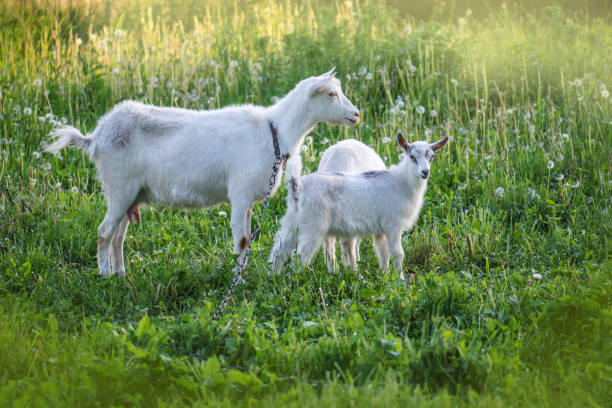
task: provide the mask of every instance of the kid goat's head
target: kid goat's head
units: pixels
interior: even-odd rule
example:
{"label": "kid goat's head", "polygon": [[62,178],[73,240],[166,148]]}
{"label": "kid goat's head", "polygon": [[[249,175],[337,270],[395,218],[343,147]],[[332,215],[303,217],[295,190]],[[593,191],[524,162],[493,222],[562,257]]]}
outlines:
{"label": "kid goat's head", "polygon": [[335,76],[334,69],[320,76],[309,78],[303,81],[303,88],[310,100],[310,105],[312,113],[317,120],[336,125],[352,126],[358,123],[360,118],[359,111],[346,97],[343,93],[340,82]]}
{"label": "kid goat's head", "polygon": [[424,141],[417,141],[412,143],[408,143],[401,132],[397,132],[397,140],[399,144],[405,152],[406,156],[405,160],[409,163],[409,166],[415,177],[419,177],[424,180],[428,179],[430,172],[430,165],[436,151],[445,146],[448,141],[448,137],[445,137],[436,142],[431,144]]}

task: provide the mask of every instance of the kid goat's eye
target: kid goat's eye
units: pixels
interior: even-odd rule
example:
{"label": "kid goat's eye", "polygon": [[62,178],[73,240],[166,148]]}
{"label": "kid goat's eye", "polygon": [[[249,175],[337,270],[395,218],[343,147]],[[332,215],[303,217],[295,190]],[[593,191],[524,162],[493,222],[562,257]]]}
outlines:
{"label": "kid goat's eye", "polygon": [[410,159],[411,158],[413,162],[417,163],[416,157],[412,155],[410,155]]}
{"label": "kid goat's eye", "polygon": [[339,95],[335,92],[330,92],[328,95],[331,97],[335,97]]}

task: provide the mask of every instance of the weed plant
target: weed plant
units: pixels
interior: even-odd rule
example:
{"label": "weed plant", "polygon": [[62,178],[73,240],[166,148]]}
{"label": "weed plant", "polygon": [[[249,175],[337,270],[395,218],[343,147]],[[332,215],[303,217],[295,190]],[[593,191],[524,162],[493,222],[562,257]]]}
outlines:
{"label": "weed plant", "polygon": [[[376,2],[252,1],[230,4],[192,0],[179,7],[168,0],[102,0],[91,2],[8,1],[0,6],[0,400],[2,406],[461,406],[608,406],[612,398],[612,284],[610,278],[612,100],[610,96],[612,29],[606,17],[570,13],[551,6],[532,15],[510,7],[496,8],[484,17],[462,16],[418,21]],[[55,156],[42,153],[50,130],[66,122],[88,132],[111,106],[124,99],[196,109],[211,109],[235,103],[271,104],[305,77],[322,73],[335,66],[347,97],[360,108],[362,121],[355,129],[318,125],[301,150],[307,172],[315,170],[321,153],[332,143],[352,136],[374,147],[388,165],[399,161],[394,135],[400,129],[413,140],[451,136],[451,142],[435,159],[423,210],[415,228],[403,237],[406,271],[414,274],[413,282],[399,281],[397,273],[379,271],[369,238],[362,243],[360,270],[328,274],[321,253],[309,269],[293,262],[279,276],[269,276],[266,260],[285,205],[283,189],[273,199],[250,259],[247,276],[219,321],[210,320],[233,277],[228,205],[194,212],[150,206],[142,211],[143,224],[130,226],[126,242],[127,280],[96,276],[96,229],[106,210],[93,165],[82,152],[67,150]]]}

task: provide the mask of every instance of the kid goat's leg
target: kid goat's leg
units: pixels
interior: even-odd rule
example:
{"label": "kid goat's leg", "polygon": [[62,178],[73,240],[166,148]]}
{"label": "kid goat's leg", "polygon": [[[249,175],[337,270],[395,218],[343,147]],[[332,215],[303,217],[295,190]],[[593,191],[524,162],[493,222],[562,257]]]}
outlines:
{"label": "kid goat's leg", "polygon": [[343,239],[341,242],[343,252],[345,259],[345,265],[349,266],[353,270],[357,270],[357,256],[355,252],[355,237],[348,239]]}
{"label": "kid goat's leg", "polygon": [[295,214],[293,208],[288,208],[286,213],[281,220],[280,224],[281,224],[280,228],[275,237],[275,242],[269,257],[269,261],[272,265],[272,269],[275,273],[279,273],[282,267],[292,250],[295,248],[297,240],[297,225],[295,225],[294,221]]}
{"label": "kid goat's leg", "polygon": [[336,256],[335,249],[336,238],[332,236],[325,238],[326,260],[327,265],[328,269],[328,272],[331,273],[337,270]]}

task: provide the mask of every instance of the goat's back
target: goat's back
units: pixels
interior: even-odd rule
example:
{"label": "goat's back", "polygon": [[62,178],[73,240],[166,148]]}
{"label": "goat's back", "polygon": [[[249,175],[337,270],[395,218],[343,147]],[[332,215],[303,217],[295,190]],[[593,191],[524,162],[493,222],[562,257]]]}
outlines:
{"label": "goat's back", "polygon": [[353,174],[374,170],[382,170],[387,168],[378,154],[371,148],[358,140],[352,139],[348,139],[339,142],[329,147],[323,154],[317,172],[339,172]]}

